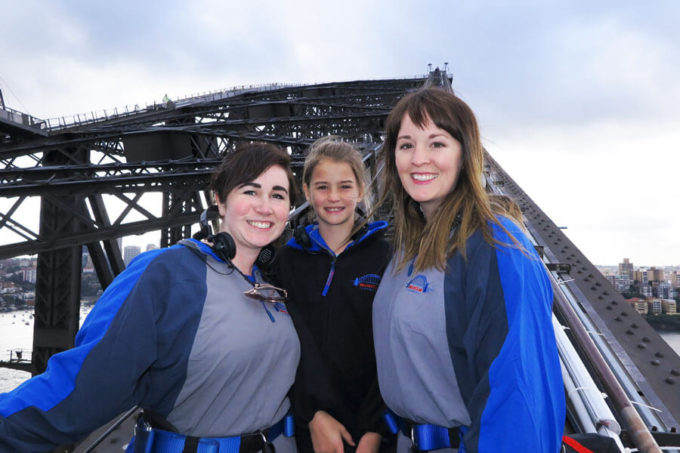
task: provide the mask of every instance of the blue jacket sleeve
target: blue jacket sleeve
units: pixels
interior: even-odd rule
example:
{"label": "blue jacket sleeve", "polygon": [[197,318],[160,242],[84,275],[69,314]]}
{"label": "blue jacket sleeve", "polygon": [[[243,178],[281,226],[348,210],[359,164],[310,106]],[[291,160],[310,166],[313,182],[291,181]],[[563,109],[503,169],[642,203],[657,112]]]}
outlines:
{"label": "blue jacket sleeve", "polygon": [[147,381],[144,375],[157,357],[156,328],[158,301],[166,297],[169,286],[167,276],[159,272],[145,272],[157,253],[150,252],[139,257],[110,285],[95,305],[76,337],[75,347],[51,357],[46,372],[27,381],[9,393],[0,395],[0,452],[33,451],[51,451],[56,446],[77,441],[115,416],[142,401]]}
{"label": "blue jacket sleeve", "polygon": [[515,224],[503,218],[502,223],[522,245],[524,250],[511,246],[512,242],[501,227],[493,226],[495,238],[505,245],[489,246],[478,233],[468,241],[467,259],[455,255],[450,261],[445,285],[446,297],[447,334],[455,371],[471,420],[470,426],[463,428],[464,451],[470,453],[534,451],[558,453],[565,421],[565,399],[558,354],[551,320],[552,290],[544,268],[528,240]]}

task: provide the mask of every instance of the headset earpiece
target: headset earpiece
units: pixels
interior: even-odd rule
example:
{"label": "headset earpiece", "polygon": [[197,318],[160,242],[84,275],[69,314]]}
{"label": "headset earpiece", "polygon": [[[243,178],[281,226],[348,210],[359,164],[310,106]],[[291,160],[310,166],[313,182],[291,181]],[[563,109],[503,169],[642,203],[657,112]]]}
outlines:
{"label": "headset earpiece", "polygon": [[295,240],[299,245],[303,247],[304,250],[308,250],[312,248],[313,245],[308,233],[304,225],[298,225],[294,230],[293,236]]}
{"label": "headset earpiece", "polygon": [[276,256],[276,252],[274,247],[270,243],[270,245],[265,246],[261,249],[259,254],[256,260],[256,264],[259,268],[263,269],[267,269],[275,260]]}
{"label": "headset earpiece", "polygon": [[235,257],[236,251],[236,245],[231,235],[225,232],[220,232],[207,238],[213,245],[211,247],[216,256],[231,265],[231,260]]}

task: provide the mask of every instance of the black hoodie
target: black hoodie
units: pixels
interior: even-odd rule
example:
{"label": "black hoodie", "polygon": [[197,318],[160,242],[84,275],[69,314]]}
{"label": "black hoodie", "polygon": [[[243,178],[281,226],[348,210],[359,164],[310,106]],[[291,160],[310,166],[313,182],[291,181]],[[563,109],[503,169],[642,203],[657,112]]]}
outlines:
{"label": "black hoodie", "polygon": [[279,251],[275,267],[276,281],[288,291],[288,307],[300,337],[302,356],[293,391],[293,408],[296,421],[296,435],[299,449],[304,452],[313,450],[307,424],[318,410],[326,411],[344,425],[357,444],[365,432],[387,434],[383,419],[386,408],[379,393],[372,330],[372,302],[380,280],[391,256],[389,244],[382,238],[387,222],[373,222],[360,231],[340,255],[336,255],[327,245],[319,233],[317,225],[309,225],[305,230],[305,237],[293,238]]}

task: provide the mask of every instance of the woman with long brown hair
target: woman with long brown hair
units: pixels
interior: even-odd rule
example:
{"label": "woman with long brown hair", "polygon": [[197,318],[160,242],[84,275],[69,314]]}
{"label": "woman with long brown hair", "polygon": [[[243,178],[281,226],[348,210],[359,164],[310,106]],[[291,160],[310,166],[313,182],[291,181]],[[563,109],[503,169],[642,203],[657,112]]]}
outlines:
{"label": "woman with long brown hair", "polygon": [[559,452],[565,417],[565,403],[560,367],[551,319],[552,290],[543,265],[506,204],[497,202],[485,191],[482,174],[484,153],[476,120],[470,108],[457,96],[434,87],[409,94],[396,105],[387,119],[384,148],[384,193],[392,195],[395,255],[384,275],[373,305],[374,336],[381,393],[387,406],[401,419],[398,451],[456,449],[467,452]]}

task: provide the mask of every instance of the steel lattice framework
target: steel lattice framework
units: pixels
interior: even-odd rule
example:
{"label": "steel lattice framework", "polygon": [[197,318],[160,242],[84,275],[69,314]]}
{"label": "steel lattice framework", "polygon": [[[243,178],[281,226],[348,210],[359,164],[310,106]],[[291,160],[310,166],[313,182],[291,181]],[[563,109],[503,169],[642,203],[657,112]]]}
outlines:
{"label": "steel lattice framework", "polygon": [[[73,124],[62,124],[30,134],[30,128],[13,128],[11,123],[0,123],[0,199],[6,203],[0,216],[0,233],[11,232],[17,240],[0,246],[0,259],[38,253],[33,372],[41,372],[52,354],[71,347],[78,328],[82,246],[86,244],[102,286],[106,287],[124,267],[116,237],[161,230],[161,247],[190,236],[192,226],[210,202],[206,188],[209,176],[222,157],[242,142],[261,141],[275,143],[290,150],[296,170],[304,158],[304,149],[318,137],[335,134],[357,143],[363,148],[380,142],[384,119],[395,102],[409,90],[422,86],[426,79],[420,78],[334,83],[309,86],[271,86],[233,90],[156,105],[119,115],[79,120]],[[38,196],[41,201],[38,229],[27,222],[21,206]],[[146,201],[151,193],[157,196],[152,202]],[[115,204],[123,207],[116,210],[110,207]],[[35,221],[35,208],[30,218]]]}
{"label": "steel lattice framework", "polygon": [[[304,86],[277,85],[229,90],[113,115],[57,123],[48,127],[31,117],[30,125],[17,125],[0,119],[0,245],[0,259],[38,253],[34,343],[31,372],[42,372],[50,355],[72,347],[78,324],[83,245],[87,247],[103,288],[125,267],[116,238],[160,229],[162,247],[191,235],[191,227],[211,201],[206,189],[209,176],[223,156],[243,142],[260,141],[271,142],[288,149],[293,158],[293,170],[299,172],[307,146],[316,139],[333,133],[354,142],[369,155],[381,144],[385,118],[394,104],[407,92],[429,84],[451,87],[449,75],[437,69],[426,76],[404,79],[346,82]],[[680,415],[680,394],[676,388],[680,378],[680,359],[615,290],[568,238],[488,155],[485,172],[490,187],[499,194],[510,196],[522,207],[526,227],[549,262],[548,267],[558,285],[568,287],[575,306],[592,318],[594,331],[588,335],[604,337],[611,346],[613,360],[621,362],[629,375],[632,396],[639,396],[663,413],[651,430],[677,432]],[[374,159],[369,164],[374,175],[377,167]],[[15,240],[4,240],[6,232]],[[29,204],[39,198],[40,206]]]}

